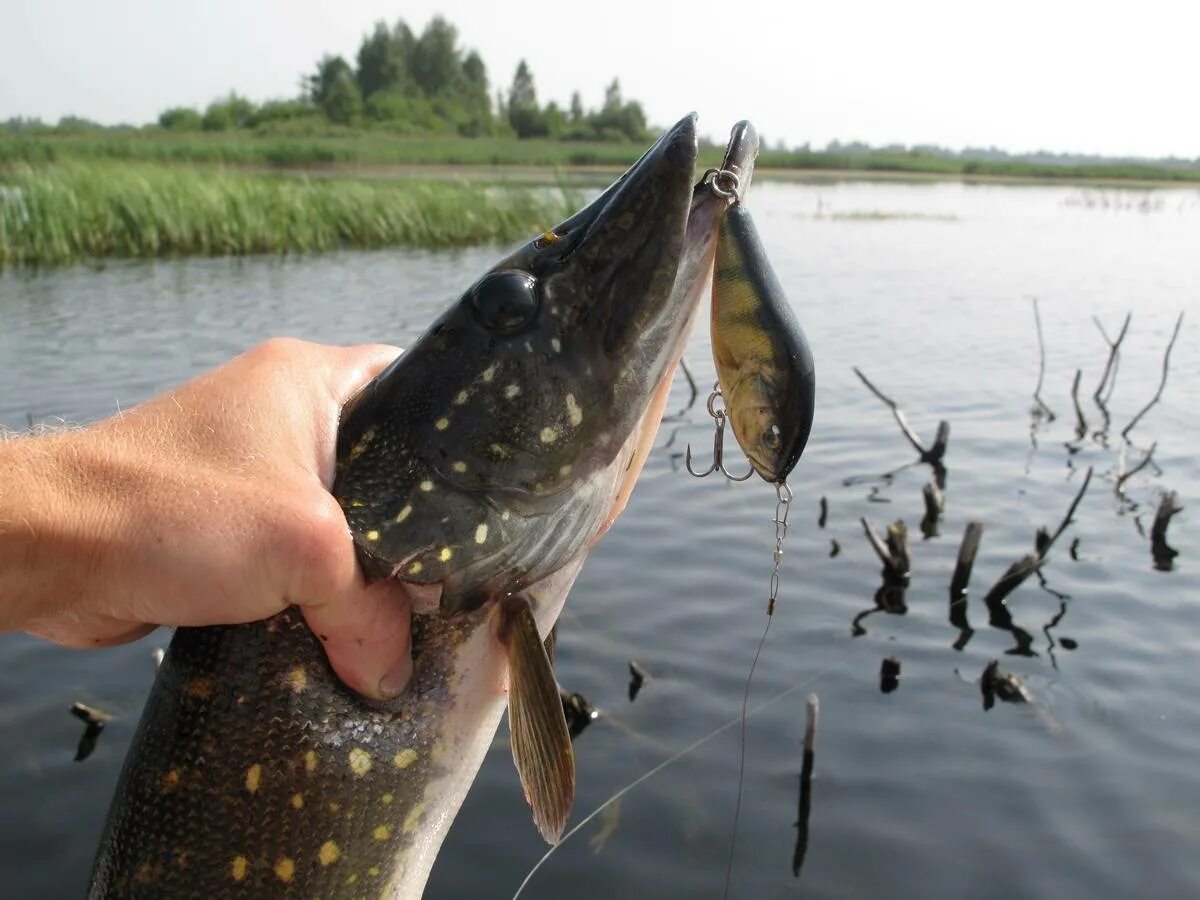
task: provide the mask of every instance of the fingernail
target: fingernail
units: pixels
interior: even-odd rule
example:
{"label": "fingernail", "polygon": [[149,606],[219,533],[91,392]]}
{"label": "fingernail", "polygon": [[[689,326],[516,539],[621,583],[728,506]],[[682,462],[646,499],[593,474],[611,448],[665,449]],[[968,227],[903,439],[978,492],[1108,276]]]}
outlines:
{"label": "fingernail", "polygon": [[379,692],[382,697],[387,700],[395,699],[404,691],[411,677],[413,667],[411,658],[406,656],[386,674],[379,682]]}

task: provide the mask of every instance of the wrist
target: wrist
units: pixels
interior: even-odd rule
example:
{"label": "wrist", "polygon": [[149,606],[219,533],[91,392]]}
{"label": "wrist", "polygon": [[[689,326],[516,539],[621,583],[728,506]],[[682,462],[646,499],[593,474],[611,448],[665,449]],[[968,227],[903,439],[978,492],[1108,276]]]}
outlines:
{"label": "wrist", "polygon": [[43,618],[76,612],[82,599],[89,598],[105,581],[97,576],[105,560],[110,530],[104,525],[117,517],[116,509],[96,490],[98,465],[86,430],[43,437],[22,438],[0,442],[0,564],[0,631],[24,629]]}

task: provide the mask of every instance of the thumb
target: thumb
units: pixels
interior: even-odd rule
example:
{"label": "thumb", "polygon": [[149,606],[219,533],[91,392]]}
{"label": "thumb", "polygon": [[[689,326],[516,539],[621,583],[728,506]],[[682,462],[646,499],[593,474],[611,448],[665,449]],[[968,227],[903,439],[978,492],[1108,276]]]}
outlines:
{"label": "thumb", "polygon": [[318,637],[337,676],[350,688],[372,699],[392,700],[403,691],[412,673],[411,640],[411,601],[403,585],[386,579],[364,587],[359,576],[359,586],[332,600],[302,607],[308,625]]}

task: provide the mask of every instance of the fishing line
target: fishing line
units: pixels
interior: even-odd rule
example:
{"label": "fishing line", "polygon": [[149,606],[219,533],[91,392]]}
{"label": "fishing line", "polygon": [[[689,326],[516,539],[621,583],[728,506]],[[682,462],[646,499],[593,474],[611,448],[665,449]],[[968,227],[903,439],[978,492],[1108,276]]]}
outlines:
{"label": "fishing line", "polygon": [[746,681],[740,718],[739,770],[734,814],[723,893],[723,897],[727,900],[730,888],[742,798],[746,762],[747,708],[754,673],[771,626],[780,584],[779,574],[783,555],[783,545],[787,532],[787,515],[793,495],[785,480],[776,484],[777,503],[774,520],[776,528],[776,537],[769,591],[766,623],[751,664]]}
{"label": "fishing line", "polygon": [[544,853],[527,874],[512,896],[512,900],[517,900],[537,872],[555,851],[563,846],[568,840],[613,803],[664,769],[741,722],[744,726],[745,719],[774,704],[785,697],[811,685],[834,671],[841,663],[835,663],[810,678],[784,689],[753,708],[726,722],[671,756],[610,796],[578,823],[565,833],[559,842]]}

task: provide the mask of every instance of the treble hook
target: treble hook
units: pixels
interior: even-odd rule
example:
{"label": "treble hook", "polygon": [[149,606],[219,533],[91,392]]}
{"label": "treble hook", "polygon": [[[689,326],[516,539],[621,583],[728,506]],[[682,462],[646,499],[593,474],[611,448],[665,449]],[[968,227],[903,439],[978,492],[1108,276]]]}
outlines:
{"label": "treble hook", "polygon": [[[724,434],[727,418],[723,405],[723,397],[718,383],[708,397],[706,406],[709,414],[715,421],[716,426],[713,451],[713,461],[707,469],[702,472],[696,471],[692,465],[692,454],[689,442],[685,454],[685,464],[689,474],[695,477],[704,477],[718,470],[730,481],[743,482],[749,479],[754,472],[753,466],[745,475],[739,477],[732,474],[725,468],[723,457],[723,448]],[[717,401],[722,401],[722,407],[717,407]]]}

